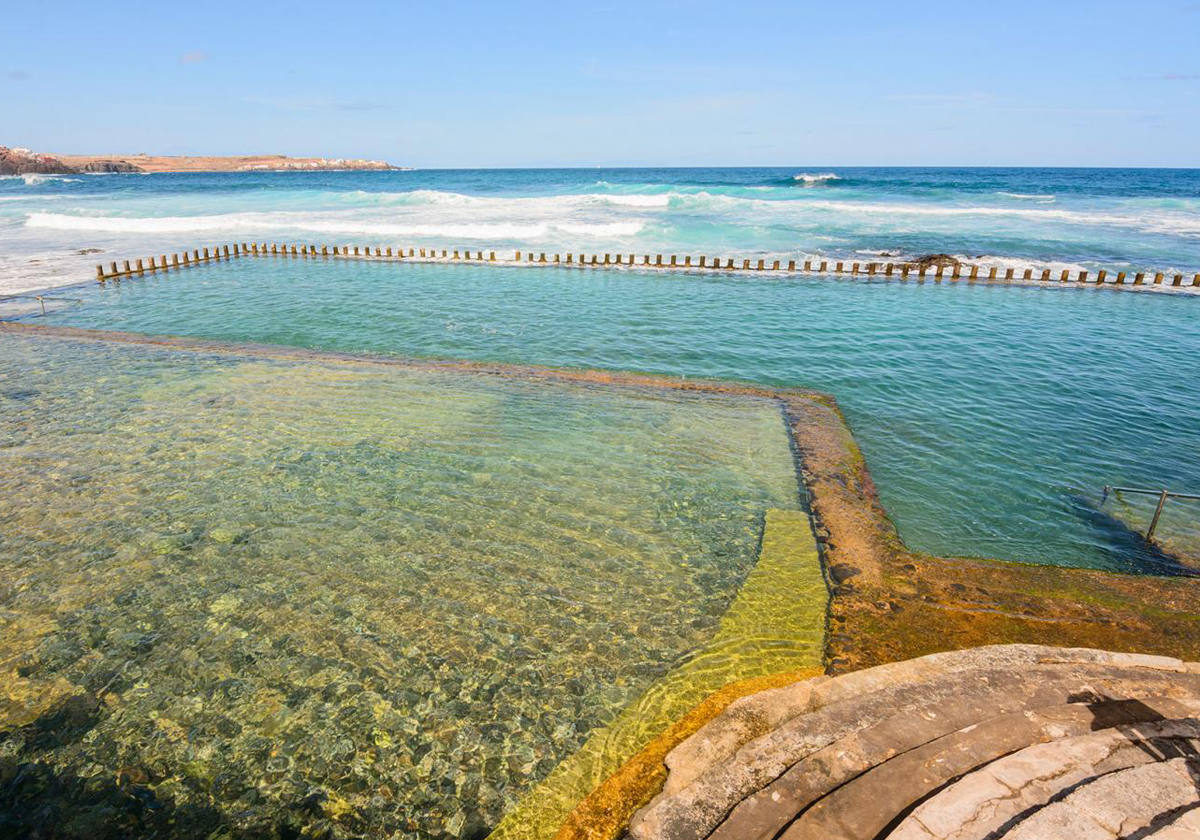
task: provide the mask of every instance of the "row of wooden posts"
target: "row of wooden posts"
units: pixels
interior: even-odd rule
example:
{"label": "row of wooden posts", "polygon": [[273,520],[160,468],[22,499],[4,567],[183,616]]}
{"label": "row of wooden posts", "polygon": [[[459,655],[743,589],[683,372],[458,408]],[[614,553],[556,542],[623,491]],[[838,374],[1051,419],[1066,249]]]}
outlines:
{"label": "row of wooden posts", "polygon": [[[669,254],[667,263],[662,255],[644,255],[639,265],[634,254],[551,254],[516,251],[513,260],[500,261],[542,265],[601,266],[637,266],[658,269],[690,269],[760,271],[777,271],[907,278],[911,276],[959,279],[1016,280],[1015,269],[1006,268],[1001,279],[997,266],[987,267],[985,275],[978,265],[927,266],[909,263],[855,262],[816,260],[788,261],[742,258],[739,266],[734,258],[678,256]],[[245,256],[281,256],[372,259],[442,260],[498,263],[495,251],[480,251],[413,248],[372,247],[315,245],[268,243],[233,243],[173,254],[130,261],[96,266],[96,278],[100,283],[149,272],[167,271]],[[1072,273],[1064,269],[1055,279],[1050,269],[1025,268],[1019,279],[1087,283],[1090,275],[1086,269]],[[1162,272],[1136,272],[1129,285],[1145,285],[1149,276],[1154,285],[1165,285],[1169,277]],[[1099,269],[1091,281],[1095,284],[1109,283],[1109,273]],[[1111,282],[1116,285],[1125,285],[1129,274],[1122,271],[1115,274]],[[1184,274],[1170,275],[1169,286],[1184,286]],[[1200,288],[1200,272],[1191,278],[1191,286]]]}

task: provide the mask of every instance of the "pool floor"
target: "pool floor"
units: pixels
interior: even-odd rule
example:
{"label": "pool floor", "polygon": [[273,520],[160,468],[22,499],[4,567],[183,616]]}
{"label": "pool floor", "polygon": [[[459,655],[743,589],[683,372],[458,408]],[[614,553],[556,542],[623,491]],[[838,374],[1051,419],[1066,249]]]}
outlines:
{"label": "pool floor", "polygon": [[0,333],[0,824],[16,830],[52,824],[65,836],[205,836],[212,832],[354,836],[481,836],[527,791],[663,675],[712,640],[757,556],[767,510],[797,510],[801,499],[787,432],[776,400],[656,388],[541,381],[468,372],[30,337]]}

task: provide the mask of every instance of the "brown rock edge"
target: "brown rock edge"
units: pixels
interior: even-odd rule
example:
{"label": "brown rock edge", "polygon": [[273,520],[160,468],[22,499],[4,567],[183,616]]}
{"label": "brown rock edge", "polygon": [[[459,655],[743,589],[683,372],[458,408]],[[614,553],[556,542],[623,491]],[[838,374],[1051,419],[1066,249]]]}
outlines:
{"label": "brown rock edge", "polygon": [[[420,360],[173,337],[163,337],[9,322],[0,324],[0,332],[80,341],[117,342],[208,353],[381,364],[541,380],[658,388],[778,399],[791,432],[831,593],[826,655],[826,672],[842,673],[939,652],[992,644],[1021,643],[1158,654],[1200,661],[1200,582],[1190,577],[1143,576],[983,559],[937,557],[908,550],[880,503],[866,463],[833,397],[812,391],[628,373],[463,361]],[[658,790],[664,777],[660,756],[729,702],[758,685],[718,692],[587,797],[561,827],[558,839],[614,837],[634,810]]]}
{"label": "brown rock edge", "polygon": [[1200,658],[1200,582],[1191,577],[1140,576],[1084,569],[967,558],[943,558],[908,550],[882,507],[862,456],[834,400],[787,401],[789,420],[803,471],[832,592],[826,662],[829,673],[839,673],[943,651],[994,644],[1023,643],[1161,654],[1194,661]]}

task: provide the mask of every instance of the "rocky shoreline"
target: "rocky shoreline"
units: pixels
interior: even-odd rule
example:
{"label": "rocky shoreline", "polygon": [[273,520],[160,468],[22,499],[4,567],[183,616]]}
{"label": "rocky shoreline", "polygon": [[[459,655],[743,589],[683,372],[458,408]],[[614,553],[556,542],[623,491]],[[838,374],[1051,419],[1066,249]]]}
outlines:
{"label": "rocky shoreline", "polygon": [[23,148],[0,146],[0,175],[52,174],[201,172],[266,171],[381,171],[402,169],[384,161],[340,158],[295,158],[281,155],[217,156],[91,155],[52,155]]}

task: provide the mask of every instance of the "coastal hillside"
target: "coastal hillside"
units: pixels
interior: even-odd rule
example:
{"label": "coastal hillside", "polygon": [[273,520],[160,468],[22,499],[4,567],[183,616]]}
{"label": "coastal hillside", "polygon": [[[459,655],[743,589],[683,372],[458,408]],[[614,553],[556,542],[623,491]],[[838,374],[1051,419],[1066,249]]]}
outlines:
{"label": "coastal hillside", "polygon": [[141,154],[133,155],[53,155],[25,149],[0,146],[0,175],[108,173],[117,172],[150,173],[177,172],[288,171],[390,170],[400,168],[383,161],[359,159],[312,157],[295,158],[282,155],[218,156],[161,156]]}

